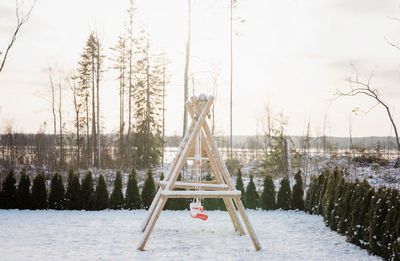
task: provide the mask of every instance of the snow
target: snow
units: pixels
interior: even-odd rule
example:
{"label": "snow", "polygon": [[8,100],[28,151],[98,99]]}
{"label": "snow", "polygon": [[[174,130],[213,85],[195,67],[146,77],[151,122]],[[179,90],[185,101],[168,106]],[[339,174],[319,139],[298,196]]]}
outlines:
{"label": "snow", "polygon": [[369,255],[367,251],[347,242],[344,237],[332,231],[324,225],[322,217],[309,215],[303,212],[293,211],[247,211],[263,248],[260,252],[255,252],[249,236],[239,236],[234,232],[227,213],[218,211],[208,211],[209,220],[205,222],[190,218],[188,211],[166,211],[162,213],[144,252],[135,249],[142,235],[139,228],[146,211],[101,211],[97,212],[75,211],[34,211],[0,210],[0,260],[7,260],[347,260],[382,260],[378,257]]}

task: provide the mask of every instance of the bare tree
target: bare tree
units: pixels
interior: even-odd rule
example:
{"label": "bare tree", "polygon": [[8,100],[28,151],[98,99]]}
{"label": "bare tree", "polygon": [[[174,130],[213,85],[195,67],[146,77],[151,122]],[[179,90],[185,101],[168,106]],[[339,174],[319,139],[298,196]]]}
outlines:
{"label": "bare tree", "polygon": [[[23,5],[23,0],[21,3],[17,0],[16,1],[16,8],[15,13],[16,11],[17,24],[11,39],[1,60],[0,69],[0,73],[3,69],[9,53],[15,42],[17,38],[17,36],[23,25],[23,24],[27,22],[29,18],[34,6],[36,2],[36,0],[34,0],[31,6],[28,11],[28,12],[24,13],[22,9]],[[0,55],[1,57],[2,53],[0,50]]]}
{"label": "bare tree", "polygon": [[349,91],[336,90],[336,97],[350,97],[363,95],[369,97],[377,103],[366,112],[368,112],[380,104],[384,108],[388,117],[393,128],[395,133],[398,151],[400,154],[400,143],[398,134],[398,130],[395,122],[393,118],[391,110],[389,106],[382,98],[378,90],[372,87],[371,84],[372,75],[364,82],[359,79],[359,75],[357,71],[355,71],[355,77],[350,76],[347,80],[349,83]]}
{"label": "bare tree", "polygon": [[165,105],[165,101],[166,93],[165,89],[166,83],[166,58],[165,51],[162,56],[163,56],[162,63],[162,151],[161,160],[162,168],[164,168],[164,160],[165,142],[165,110],[166,112]]}
{"label": "bare tree", "polygon": [[215,71],[213,73],[213,93],[214,101],[211,110],[212,123],[211,124],[211,129],[213,136],[215,133],[215,108],[217,100],[218,88],[218,73],[219,72]]}
{"label": "bare tree", "polygon": [[6,143],[5,150],[6,157],[8,165],[8,167],[12,167],[16,163],[15,142],[15,138],[13,122],[11,121],[7,121],[4,127],[4,135]]}
{"label": "bare tree", "polygon": [[232,113],[233,107],[233,11],[235,0],[231,0],[230,3],[230,137],[229,141],[230,145],[230,157],[232,160],[233,154],[233,117]]}
{"label": "bare tree", "polygon": [[55,108],[55,92],[54,75],[53,68],[49,67],[49,79],[50,85],[51,101],[50,99],[51,106],[51,110],[53,118],[53,133],[55,137],[57,133],[57,124]]}
{"label": "bare tree", "polygon": [[[56,104],[56,96],[55,98],[56,92],[56,86],[55,79],[54,70],[50,65],[48,69],[49,73],[50,93],[50,101],[51,110],[53,121],[53,129],[52,146],[56,145],[57,131],[57,125]],[[57,161],[57,153],[55,149],[53,147],[50,154],[51,156],[51,162],[53,166],[55,166]]]}
{"label": "bare tree", "polygon": [[189,88],[189,68],[190,62],[191,32],[191,0],[188,0],[188,22],[186,46],[185,62],[184,77],[184,100],[183,107],[184,105],[183,125],[183,129],[182,136],[184,136],[187,126],[187,118],[186,101],[188,100]]}
{"label": "bare tree", "polygon": [[74,75],[69,78],[68,79],[68,83],[72,93],[73,104],[75,117],[74,123],[76,132],[76,136],[77,156],[76,161],[78,168],[81,161],[80,153],[81,151],[81,145],[80,130],[84,127],[85,123],[81,116],[81,112],[83,107],[85,103],[85,90],[84,88],[80,88],[79,83],[77,83],[77,81],[78,77]]}
{"label": "bare tree", "polygon": [[59,96],[58,103],[59,125],[60,149],[60,165],[62,169],[64,166],[65,158],[63,134],[63,127],[64,129],[63,122],[62,112],[63,106],[63,102],[62,104],[63,98],[63,88],[62,77],[62,73],[60,73],[58,85],[58,92]]}
{"label": "bare tree", "polygon": [[127,29],[128,37],[128,140],[130,137],[132,125],[132,107],[133,91],[134,87],[133,82],[133,51],[134,45],[133,47],[134,42],[133,31],[133,16],[135,11],[134,2],[133,0],[130,0],[130,5],[128,10],[129,22]]}
{"label": "bare tree", "polygon": [[[125,109],[125,103],[124,105],[125,97],[125,90],[126,84],[125,80],[126,72],[126,60],[127,56],[126,43],[126,38],[123,36],[119,36],[116,46],[111,48],[115,53],[113,58],[114,64],[113,68],[118,71],[118,75],[117,79],[119,80],[120,112],[119,113],[120,118],[119,127],[119,153],[121,157],[126,153],[123,151],[124,143],[123,139],[124,137],[125,119],[124,115]],[[129,55],[129,49],[128,52]]]}

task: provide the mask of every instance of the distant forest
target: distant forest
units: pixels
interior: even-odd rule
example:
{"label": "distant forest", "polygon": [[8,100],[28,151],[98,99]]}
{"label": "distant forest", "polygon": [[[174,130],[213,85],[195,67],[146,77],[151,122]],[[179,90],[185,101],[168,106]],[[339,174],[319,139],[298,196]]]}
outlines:
{"label": "distant forest", "polygon": [[[81,155],[78,162],[78,151],[74,134],[65,134],[63,138],[63,147],[59,146],[59,135],[45,134],[33,134],[9,133],[7,134],[0,134],[0,165],[4,167],[10,167],[20,165],[46,166],[51,169],[87,168],[93,166],[91,160],[86,158],[84,151],[81,151]],[[351,148],[359,150],[386,151],[392,151],[396,150],[396,141],[394,137],[359,137],[350,139],[343,137],[310,137],[308,149],[322,153],[343,150],[347,151]],[[123,161],[118,154],[119,138],[118,134],[109,134],[105,135],[101,135],[101,155],[103,168],[131,168],[129,162]],[[240,153],[241,150],[253,151],[258,150],[264,150],[268,141],[267,136],[233,136],[233,147]],[[181,138],[180,136],[166,136],[161,149],[161,156],[160,160],[163,161],[165,147],[177,147]],[[308,138],[303,136],[289,136],[288,139],[292,149],[299,151],[304,150],[304,141]],[[221,149],[228,149],[229,145],[229,136],[217,136],[216,141]]]}

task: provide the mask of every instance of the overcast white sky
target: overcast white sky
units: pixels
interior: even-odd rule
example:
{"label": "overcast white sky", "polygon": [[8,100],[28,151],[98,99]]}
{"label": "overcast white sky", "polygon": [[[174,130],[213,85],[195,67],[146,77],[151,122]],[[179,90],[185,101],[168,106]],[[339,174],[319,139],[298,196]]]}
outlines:
{"label": "overcast white sky", "polygon": [[[400,126],[400,52],[387,44],[385,37],[400,44],[400,24],[390,17],[400,17],[399,1],[378,0],[241,0],[236,11],[235,29],[237,33],[234,44],[234,134],[255,134],[258,118],[260,133],[265,104],[268,98],[275,114],[282,110],[289,117],[288,133],[298,135],[304,133],[307,122],[311,121],[312,135],[321,135],[325,113],[327,117],[328,135],[347,136],[352,107],[359,107],[366,110],[375,103],[363,97],[349,98],[331,102],[336,88],[347,88],[347,83],[343,80],[352,73],[350,64],[354,64],[366,78],[374,71],[373,85],[378,88],[386,101],[392,105],[397,122]],[[48,78],[46,68],[50,65],[69,71],[74,68],[90,31],[97,28],[103,40],[106,54],[110,53],[109,49],[123,30],[129,0],[38,0],[29,22],[25,24],[11,53],[5,68],[0,75],[0,131],[6,122],[13,121],[18,131],[35,132],[44,121],[51,122],[49,106],[42,94],[48,89]],[[194,75],[195,92],[211,93],[213,72],[218,72],[217,127],[220,133],[229,134],[229,0],[193,0],[193,13],[191,71]],[[186,0],[137,0],[136,22],[147,27],[150,32],[154,49],[167,52],[170,62],[171,81],[168,87],[166,125],[167,134],[180,133],[182,124],[184,48],[186,33]],[[101,92],[102,116],[106,133],[116,131],[118,124],[118,89],[115,72],[111,71],[105,74]],[[362,114],[352,115],[353,136],[386,135],[393,134],[383,109],[377,108],[367,115]],[[10,38],[15,24],[14,0],[3,0],[0,4],[0,50],[4,50]],[[66,112],[67,124],[72,125],[72,112]],[[65,108],[71,108],[71,101],[66,95]],[[242,18],[245,22],[239,23]]]}

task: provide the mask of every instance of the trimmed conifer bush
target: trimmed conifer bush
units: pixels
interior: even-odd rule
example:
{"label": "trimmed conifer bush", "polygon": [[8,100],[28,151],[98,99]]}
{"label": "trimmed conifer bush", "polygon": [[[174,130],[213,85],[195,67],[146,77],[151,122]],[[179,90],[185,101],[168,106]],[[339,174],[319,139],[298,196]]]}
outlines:
{"label": "trimmed conifer bush", "polygon": [[91,171],[88,171],[84,177],[83,178],[81,184],[80,196],[81,204],[81,208],[84,210],[93,210],[95,206],[95,202],[94,187]]}
{"label": "trimmed conifer bush", "polygon": [[45,178],[43,174],[37,174],[33,181],[32,189],[31,194],[32,209],[38,209],[40,210],[47,209],[48,205],[47,196],[47,191],[45,182]]}
{"label": "trimmed conifer bush", "polygon": [[151,170],[148,170],[144,184],[141,196],[142,200],[142,207],[146,209],[148,209],[150,206],[155,195],[156,191],[155,185]]}
{"label": "trimmed conifer bush", "polygon": [[[336,230],[340,233],[346,235],[349,241],[365,249],[388,260],[400,260],[400,241],[398,240],[400,236],[400,194],[398,190],[391,189],[379,188],[377,192],[365,180],[362,182],[357,181],[354,183],[345,181],[341,171],[334,181],[336,189],[333,207],[329,224],[327,221],[329,208],[323,207],[323,214],[324,220],[328,223],[332,230]],[[332,179],[330,175],[325,174],[324,182],[322,182],[321,174],[318,178],[311,179],[310,189],[323,191],[323,188],[316,188],[320,186],[326,186],[325,192],[322,198],[326,206]],[[306,206],[311,206],[312,196],[313,193],[309,192],[307,194]],[[319,198],[323,195],[319,191]],[[316,199],[315,203],[322,203]],[[329,182],[325,182],[326,178]]]}
{"label": "trimmed conifer bush", "polygon": [[2,184],[3,200],[3,208],[6,209],[15,209],[18,207],[17,200],[16,180],[14,175],[14,171],[10,169],[10,171],[7,175]]}
{"label": "trimmed conifer bush", "polygon": [[250,180],[246,189],[246,197],[245,195],[246,201],[246,207],[249,209],[256,209],[260,207],[260,198],[256,190],[256,187],[253,180],[253,175],[250,175]]}
{"label": "trimmed conifer bush", "polygon": [[302,174],[301,170],[297,170],[299,171],[295,174],[295,183],[293,187],[292,191],[291,208],[293,209],[304,210],[304,204],[305,206],[304,198],[303,183]]}
{"label": "trimmed conifer bush", "polygon": [[387,213],[384,224],[383,232],[383,238],[382,240],[384,249],[383,250],[383,256],[385,259],[389,259],[393,257],[394,245],[397,240],[395,228],[396,226],[396,213],[399,199],[398,195],[398,191],[393,189],[386,190],[387,200]]}
{"label": "trimmed conifer bush", "polygon": [[65,202],[67,209],[72,210],[80,210],[81,208],[80,195],[80,183],[78,174],[74,174],[73,171],[70,171],[68,177],[68,181],[66,195],[66,200]]}
{"label": "trimmed conifer bush", "polygon": [[275,186],[272,178],[270,175],[266,175],[264,179],[263,187],[264,185],[263,191],[261,195],[261,205],[262,209],[267,210],[272,210],[276,208],[276,197]]}
{"label": "trimmed conifer bush", "polygon": [[26,175],[26,171],[22,170],[20,179],[17,190],[17,198],[18,208],[21,209],[30,209],[31,207],[31,202],[30,189],[31,183],[30,178]]}
{"label": "trimmed conifer bush", "polygon": [[244,182],[243,184],[242,174],[240,169],[239,167],[237,172],[236,179],[236,189],[240,191],[241,191],[241,199],[245,207],[247,207],[246,204],[245,193]]}
{"label": "trimmed conifer bush", "polygon": [[366,192],[366,188],[364,183],[357,183],[356,186],[355,191],[353,195],[353,200],[351,208],[351,221],[349,227],[349,238],[348,236],[349,241],[355,244],[360,246],[361,244],[360,238],[361,234],[361,230],[363,229],[363,222],[361,214],[361,211],[363,206],[362,202],[364,198]]}
{"label": "trimmed conifer bush", "polygon": [[48,199],[50,209],[54,209],[61,210],[65,208],[65,191],[63,182],[61,174],[55,173],[52,178],[50,187],[49,200]]}
{"label": "trimmed conifer bush", "polygon": [[322,181],[322,186],[321,186],[318,194],[318,198],[317,200],[318,204],[317,206],[316,213],[320,215],[323,215],[323,210],[325,193],[328,187],[329,178],[330,176],[330,172],[329,170],[325,170],[322,174],[322,178],[321,183]]}
{"label": "trimmed conifer bush", "polygon": [[110,208],[113,209],[122,209],[124,206],[124,197],[122,191],[122,179],[121,172],[119,171],[117,171],[114,183],[114,187],[110,197]]}
{"label": "trimmed conifer bush", "polygon": [[3,192],[0,188],[0,209],[4,209],[4,199]]}
{"label": "trimmed conifer bush", "polygon": [[332,216],[329,222],[329,227],[333,230],[337,231],[340,218],[340,210],[342,206],[343,198],[343,194],[345,181],[343,177],[343,173],[341,172],[338,178],[336,188],[335,187],[334,206],[332,212]]}
{"label": "trimmed conifer bush", "polygon": [[311,181],[309,185],[308,189],[306,193],[305,207],[307,212],[310,214],[313,214],[312,208],[313,210],[313,204],[316,192],[317,187],[317,183],[316,179],[318,179],[314,176],[315,177],[311,177]]}
{"label": "trimmed conifer bush", "polygon": [[138,185],[136,178],[136,172],[133,168],[128,178],[128,180],[125,197],[125,208],[130,210],[135,209],[139,209],[141,206],[141,202]]}
{"label": "trimmed conifer bush", "polygon": [[97,183],[95,193],[95,209],[98,210],[103,210],[108,208],[109,206],[109,195],[107,189],[106,183],[103,175],[100,175],[97,181]]}
{"label": "trimmed conifer bush", "polygon": [[360,237],[360,246],[363,248],[369,248],[369,227],[370,225],[369,210],[375,194],[374,189],[365,181],[363,182],[367,184],[365,185],[366,193],[361,203],[362,204],[362,208],[360,210],[360,214],[362,225],[361,224],[360,234],[359,239]]}
{"label": "trimmed conifer bush", "polygon": [[373,206],[371,219],[370,224],[370,236],[369,245],[371,252],[382,257],[384,254],[383,240],[384,234],[384,222],[386,218],[387,210],[387,203],[386,205],[387,196],[383,188],[379,188],[377,195],[377,200]]}
{"label": "trimmed conifer bush", "polygon": [[277,208],[284,209],[282,210],[286,210],[290,209],[291,193],[290,183],[288,178],[286,177],[285,177],[281,180],[280,187],[277,197]]}

